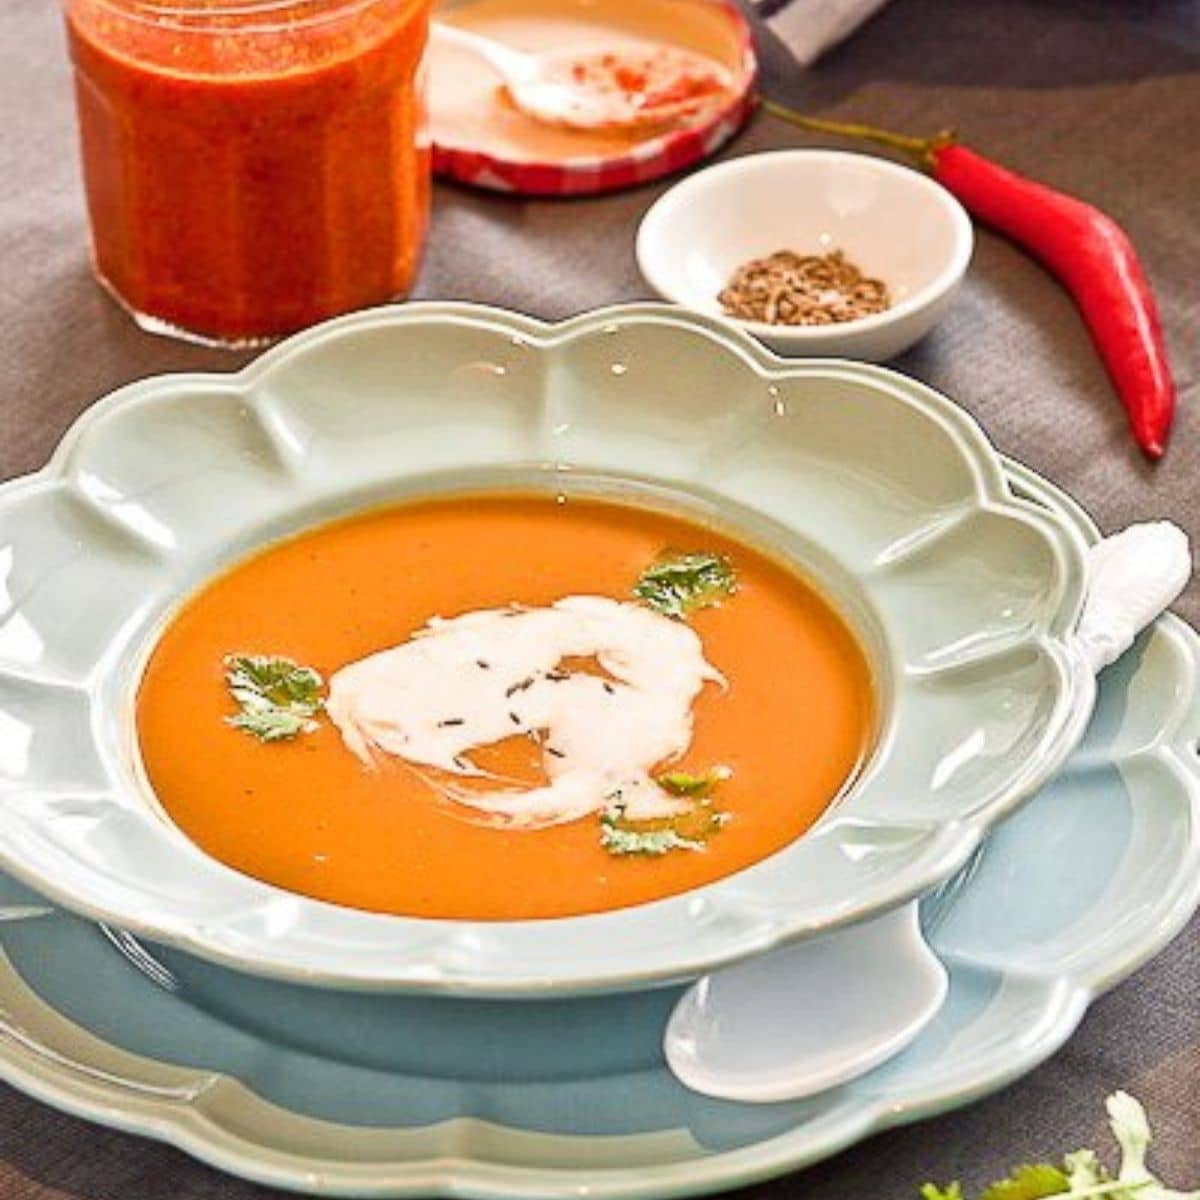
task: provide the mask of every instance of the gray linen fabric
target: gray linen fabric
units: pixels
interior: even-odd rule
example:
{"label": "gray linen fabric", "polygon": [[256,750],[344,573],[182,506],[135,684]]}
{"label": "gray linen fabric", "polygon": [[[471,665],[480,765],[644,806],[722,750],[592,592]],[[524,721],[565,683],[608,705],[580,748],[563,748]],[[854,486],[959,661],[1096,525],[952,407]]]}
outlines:
{"label": "gray linen fabric", "polygon": [[[942,327],[896,365],[950,394],[977,415],[998,445],[1076,494],[1107,529],[1154,514],[1172,517],[1200,537],[1200,4],[1185,0],[896,0],[811,71],[800,71],[768,34],[763,43],[766,90],[805,109],[925,132],[955,124],[978,150],[1101,204],[1130,228],[1156,285],[1175,361],[1182,402],[1169,457],[1155,468],[1142,460],[1071,303],[1056,283],[1014,247],[984,232],[962,297]],[[38,467],[74,416],[109,388],[163,370],[229,368],[239,359],[142,335],[102,296],[89,277],[67,68],[54,0],[5,0],[0,11],[0,265],[0,476]],[[1121,1085],[1143,1097],[1157,1121],[1161,1170],[1182,1182],[1200,1182],[1200,922],[1158,959],[1096,1006],[1073,1041],[1048,1064],[998,1096],[941,1119],[878,1137],[830,1162],[745,1193],[760,1198],[827,1196],[903,1200],[926,1178],[982,1183],[1019,1161],[1101,1138],[1103,1094]],[[610,197],[535,203],[442,186],[419,296],[486,301],[553,318],[647,293],[632,259],[632,231],[665,183]],[[210,1170],[154,1143],[89,1127],[0,1086],[0,1200],[244,1200],[269,1193]],[[759,118],[727,155],[815,141],[772,120]],[[1200,619],[1200,587],[1193,585],[1178,607],[1193,623]]]}

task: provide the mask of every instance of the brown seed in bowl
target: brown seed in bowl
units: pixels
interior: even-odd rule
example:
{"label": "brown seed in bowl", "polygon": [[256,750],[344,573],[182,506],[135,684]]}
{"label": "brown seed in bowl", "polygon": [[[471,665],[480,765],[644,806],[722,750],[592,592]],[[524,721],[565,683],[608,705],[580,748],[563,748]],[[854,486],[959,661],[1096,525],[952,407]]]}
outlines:
{"label": "brown seed in bowl", "polygon": [[822,325],[846,322],[886,310],[892,304],[887,285],[878,279],[869,278],[838,249],[826,255],[801,255],[789,250],[781,250],[763,258],[751,260],[738,268],[718,297],[727,315],[777,325]]}

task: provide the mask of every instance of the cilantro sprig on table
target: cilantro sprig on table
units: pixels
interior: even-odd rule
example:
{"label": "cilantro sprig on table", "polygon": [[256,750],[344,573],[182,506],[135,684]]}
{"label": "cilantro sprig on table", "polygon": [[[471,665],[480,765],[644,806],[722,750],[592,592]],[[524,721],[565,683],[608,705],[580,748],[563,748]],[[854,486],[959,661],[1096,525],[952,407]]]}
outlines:
{"label": "cilantro sprig on table", "polygon": [[[1066,1155],[1060,1164],[1038,1163],[1017,1167],[1009,1176],[995,1182],[981,1192],[977,1200],[1043,1200],[1047,1197],[1062,1196],[1066,1200],[1092,1200],[1102,1197],[1112,1200],[1200,1200],[1200,1191],[1182,1192],[1169,1189],[1150,1172],[1145,1160],[1152,1138],[1147,1117],[1142,1105],[1126,1092],[1117,1091],[1106,1100],[1110,1127],[1120,1149],[1121,1159],[1117,1174],[1113,1176],[1100,1161],[1094,1151],[1085,1149]],[[922,1200],[967,1200],[960,1185],[956,1181],[943,1188],[928,1182],[920,1191]]]}
{"label": "cilantro sprig on table", "polygon": [[313,668],[300,665],[289,658],[278,656],[234,654],[225,657],[226,682],[232,697],[240,706],[240,712],[226,718],[228,724],[266,742],[286,740],[318,728],[314,718],[323,706],[321,691],[324,685],[321,675]]}

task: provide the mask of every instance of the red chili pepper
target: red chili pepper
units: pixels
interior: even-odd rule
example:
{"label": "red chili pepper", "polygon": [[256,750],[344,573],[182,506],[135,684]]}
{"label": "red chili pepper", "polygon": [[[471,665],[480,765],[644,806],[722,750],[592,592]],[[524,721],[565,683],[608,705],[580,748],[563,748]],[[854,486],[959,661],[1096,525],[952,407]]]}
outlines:
{"label": "red chili pepper", "polygon": [[1139,446],[1153,459],[1163,455],[1174,411],[1175,392],[1156,303],[1131,241],[1118,224],[1095,207],[1006,169],[957,142],[951,133],[923,140],[865,126],[810,118],[764,99],[763,106],[773,114],[805,128],[879,142],[915,156],[977,219],[1011,238],[1047,266],[1072,294],[1126,411]]}

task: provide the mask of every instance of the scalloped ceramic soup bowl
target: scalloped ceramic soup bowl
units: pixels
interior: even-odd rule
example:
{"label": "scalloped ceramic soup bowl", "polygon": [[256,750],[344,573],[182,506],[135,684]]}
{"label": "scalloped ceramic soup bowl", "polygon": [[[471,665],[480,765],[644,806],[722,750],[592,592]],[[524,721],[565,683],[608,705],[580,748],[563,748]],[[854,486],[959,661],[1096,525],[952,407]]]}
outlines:
{"label": "scalloped ceramic soup bowl", "polygon": [[115,392],[82,417],[43,471],[0,490],[0,866],[73,911],[247,972],[335,987],[510,996],[621,990],[685,979],[767,947],[865,917],[907,900],[960,868],[992,823],[1034,791],[1071,749],[1091,708],[1092,684],[1070,646],[1085,583],[1082,541],[1071,527],[1009,493],[1000,460],[971,419],[940,395],[882,369],[847,363],[781,361],[723,324],[658,305],[620,306],[555,325],[476,305],[414,304],[346,316],[287,341],[238,374],[161,376]]}

